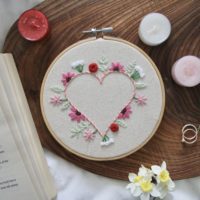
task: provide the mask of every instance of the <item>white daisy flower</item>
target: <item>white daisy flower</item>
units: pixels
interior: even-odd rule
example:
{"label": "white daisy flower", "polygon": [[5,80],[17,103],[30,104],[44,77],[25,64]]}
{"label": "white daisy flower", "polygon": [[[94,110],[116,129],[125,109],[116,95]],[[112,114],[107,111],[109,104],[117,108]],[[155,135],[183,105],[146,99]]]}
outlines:
{"label": "white daisy flower", "polygon": [[158,184],[158,188],[160,192],[160,196],[159,196],[162,200],[165,197],[168,192],[173,190],[175,188],[175,184],[170,177],[170,175],[168,171],[166,166],[166,162],[164,160],[161,166],[155,165],[154,164],[151,168],[153,172],[156,176],[156,179]]}
{"label": "white daisy flower", "polygon": [[153,183],[152,182],[153,172],[149,169],[145,167],[142,165],[139,169],[138,175],[133,173],[130,173],[128,178],[131,183],[127,185],[126,189],[130,189],[131,192],[134,197],[140,197],[141,200],[149,200],[151,196],[156,197],[158,197],[160,194],[155,184]]}

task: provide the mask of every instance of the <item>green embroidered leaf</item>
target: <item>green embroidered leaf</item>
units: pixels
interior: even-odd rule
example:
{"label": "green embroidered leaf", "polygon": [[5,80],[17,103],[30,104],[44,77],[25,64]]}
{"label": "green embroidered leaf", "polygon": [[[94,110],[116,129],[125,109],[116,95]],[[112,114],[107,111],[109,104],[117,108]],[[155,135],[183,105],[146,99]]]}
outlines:
{"label": "green embroidered leaf", "polygon": [[102,142],[105,142],[109,140],[109,137],[106,135],[104,135],[102,139]]}
{"label": "green embroidered leaf", "polygon": [[61,110],[65,110],[69,108],[70,106],[70,102],[66,100],[62,105],[62,106]]}
{"label": "green embroidered leaf", "polygon": [[99,64],[106,65],[108,64],[108,61],[107,60],[103,55],[99,61],[98,60]]}
{"label": "green embroidered leaf", "polygon": [[125,122],[123,121],[125,120],[117,119],[115,122],[120,126],[124,128],[128,127],[127,126]]}
{"label": "green embroidered leaf", "polygon": [[137,89],[142,89],[146,87],[147,86],[143,83],[139,82],[135,82],[135,85]]}
{"label": "green embroidered leaf", "polygon": [[137,80],[141,78],[140,75],[140,73],[136,70],[134,70],[133,75],[132,73],[131,77],[133,80]]}
{"label": "green embroidered leaf", "polygon": [[71,132],[74,133],[79,133],[81,131],[75,127],[75,128],[70,129]]}
{"label": "green embroidered leaf", "polygon": [[132,75],[135,69],[136,63],[136,61],[132,61],[134,62],[130,64],[126,67],[126,72],[130,77]]}
{"label": "green embroidered leaf", "polygon": [[80,73],[82,73],[83,72],[84,64],[81,64],[77,65],[77,66],[72,69],[74,69]]}
{"label": "green embroidered leaf", "polygon": [[108,67],[104,65],[100,65],[99,68],[100,71],[103,72],[107,71]]}
{"label": "green embroidered leaf", "polygon": [[88,122],[79,122],[81,123],[77,124],[77,126],[71,129],[70,130],[71,133],[75,133],[73,134],[72,135],[71,137],[74,138],[72,137],[77,137],[84,132],[84,130],[88,129],[90,125],[90,123]]}
{"label": "green embroidered leaf", "polygon": [[64,92],[64,89],[62,87],[58,86],[54,86],[50,88],[52,89],[51,90],[56,93],[60,93]]}
{"label": "green embroidered leaf", "polygon": [[99,60],[98,61],[99,65],[99,69],[102,73],[103,72],[108,70],[108,64],[107,66],[108,62],[107,59],[104,57],[103,57]]}

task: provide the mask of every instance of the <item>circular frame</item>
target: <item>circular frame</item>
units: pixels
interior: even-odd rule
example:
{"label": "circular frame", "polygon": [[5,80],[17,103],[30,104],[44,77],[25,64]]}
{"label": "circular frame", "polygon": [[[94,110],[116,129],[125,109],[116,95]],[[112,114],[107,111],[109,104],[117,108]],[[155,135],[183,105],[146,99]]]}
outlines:
{"label": "circular frame", "polygon": [[50,65],[46,73],[42,82],[42,84],[40,92],[40,106],[43,118],[47,127],[49,131],[53,137],[63,148],[72,153],[83,158],[96,161],[108,161],[120,159],[129,155],[135,152],[144,146],[153,136],[157,130],[161,122],[162,118],[164,114],[165,104],[165,90],[163,81],[159,71],[155,64],[147,54],[141,49],[137,46],[125,40],[119,38],[104,36],[103,39],[106,40],[112,40],[127,44],[128,45],[138,50],[151,64],[157,75],[160,82],[160,85],[162,93],[162,105],[161,110],[158,121],[157,122],[154,127],[154,128],[149,136],[145,141],[132,150],[126,153],[116,156],[109,158],[99,158],[91,156],[86,155],[76,151],[67,146],[60,138],[58,138],[50,126],[45,114],[43,106],[43,98],[44,86],[49,73],[55,62],[65,53],[76,46],[87,42],[96,40],[96,37],[94,37],[79,41],[68,47],[59,54],[53,61]]}

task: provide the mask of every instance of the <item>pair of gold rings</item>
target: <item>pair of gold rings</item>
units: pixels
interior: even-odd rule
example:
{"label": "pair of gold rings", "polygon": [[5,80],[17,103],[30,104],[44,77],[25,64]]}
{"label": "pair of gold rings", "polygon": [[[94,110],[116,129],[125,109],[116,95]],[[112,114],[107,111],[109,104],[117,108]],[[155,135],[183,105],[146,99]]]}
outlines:
{"label": "pair of gold rings", "polygon": [[200,126],[197,128],[195,125],[191,124],[187,124],[183,126],[182,131],[182,142],[188,144],[192,144],[196,142],[198,138],[198,134],[200,131]]}

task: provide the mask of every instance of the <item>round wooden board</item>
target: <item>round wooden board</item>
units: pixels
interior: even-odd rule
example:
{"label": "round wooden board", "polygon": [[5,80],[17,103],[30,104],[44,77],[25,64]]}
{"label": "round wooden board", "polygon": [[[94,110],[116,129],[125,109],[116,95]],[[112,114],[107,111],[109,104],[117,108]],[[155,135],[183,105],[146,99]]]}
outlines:
{"label": "round wooden board", "polygon": [[[153,164],[160,164],[164,159],[167,163],[173,179],[181,179],[198,176],[200,175],[200,138],[193,146],[186,146],[181,143],[181,129],[184,124],[190,122],[196,124],[200,122],[200,86],[192,88],[184,88],[177,85],[173,82],[170,72],[173,63],[182,56],[190,54],[200,56],[200,36],[199,32],[200,10],[200,0],[145,0],[141,1],[131,0],[81,0],[83,1],[75,0],[71,1],[63,0],[46,0],[35,8],[44,12],[49,19],[51,27],[51,33],[46,39],[39,42],[32,43],[25,40],[18,34],[16,22],[9,31],[4,47],[4,52],[9,52],[13,53],[27,98],[29,103],[36,126],[43,146],[47,148],[71,162],[83,168],[95,173],[109,177],[127,180],[127,176],[129,172],[137,172],[139,166],[143,164],[148,167]],[[166,107],[164,117],[158,130],[154,136],[142,149],[131,155],[120,160],[99,162],[87,160],[74,155],[64,149],[56,142],[48,131],[43,120],[40,108],[40,90],[42,81],[45,73],[50,64],[59,53],[65,48],[81,39],[88,38],[80,32],[91,27],[106,27],[113,26],[114,30],[113,36],[120,37],[137,45],[145,51],[153,60],[158,67],[160,71],[164,81],[166,92]],[[143,44],[139,39],[137,34],[139,23],[142,17],[149,12],[160,12],[166,15],[170,20],[172,24],[172,33],[168,41],[157,47],[149,47]]]}

